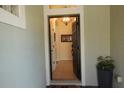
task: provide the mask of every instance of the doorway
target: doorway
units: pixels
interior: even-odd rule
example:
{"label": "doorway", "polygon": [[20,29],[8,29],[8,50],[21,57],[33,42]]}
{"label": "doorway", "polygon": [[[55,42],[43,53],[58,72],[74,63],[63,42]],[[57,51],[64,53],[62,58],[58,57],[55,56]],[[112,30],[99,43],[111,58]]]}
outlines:
{"label": "doorway", "polygon": [[80,49],[80,24],[79,19],[80,21],[80,16],[78,15],[69,15],[65,16],[66,15],[62,16],[49,16],[48,20],[49,28],[49,48],[50,66],[50,74],[51,80],[81,80],[81,66]]}

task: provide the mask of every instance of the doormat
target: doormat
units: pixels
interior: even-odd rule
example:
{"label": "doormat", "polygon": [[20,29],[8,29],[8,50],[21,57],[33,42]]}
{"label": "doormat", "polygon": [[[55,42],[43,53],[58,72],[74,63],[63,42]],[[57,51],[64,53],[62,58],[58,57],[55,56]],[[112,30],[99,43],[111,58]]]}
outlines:
{"label": "doormat", "polygon": [[73,85],[49,85],[51,86],[47,86],[47,88],[81,88],[81,86]]}
{"label": "doormat", "polygon": [[47,86],[47,88],[98,88],[98,86],[85,86],[73,85],[49,85],[51,86]]}

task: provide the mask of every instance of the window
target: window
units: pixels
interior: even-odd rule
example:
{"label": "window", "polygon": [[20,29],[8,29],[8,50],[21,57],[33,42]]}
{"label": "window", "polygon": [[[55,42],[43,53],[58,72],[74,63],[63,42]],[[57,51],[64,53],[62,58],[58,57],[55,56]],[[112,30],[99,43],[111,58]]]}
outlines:
{"label": "window", "polygon": [[67,8],[76,8],[78,6],[76,5],[49,5],[49,9],[54,9]]}
{"label": "window", "polygon": [[25,15],[25,6],[21,5],[0,5],[0,22],[12,25],[18,27],[22,28],[26,28]]}
{"label": "window", "polygon": [[0,5],[0,8],[3,9],[8,12],[16,16],[19,16],[19,9],[17,5]]}

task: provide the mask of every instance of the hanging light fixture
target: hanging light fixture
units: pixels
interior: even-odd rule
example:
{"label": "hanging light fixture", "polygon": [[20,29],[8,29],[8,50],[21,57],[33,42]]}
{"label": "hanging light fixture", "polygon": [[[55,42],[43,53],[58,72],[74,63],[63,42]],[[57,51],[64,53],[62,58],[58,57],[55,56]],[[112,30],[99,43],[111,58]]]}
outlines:
{"label": "hanging light fixture", "polygon": [[63,16],[62,21],[66,26],[71,22],[75,22],[76,20],[76,18],[74,17],[64,17]]}
{"label": "hanging light fixture", "polygon": [[68,17],[64,17],[62,20],[65,25],[69,25],[67,24],[69,23],[71,19]]}

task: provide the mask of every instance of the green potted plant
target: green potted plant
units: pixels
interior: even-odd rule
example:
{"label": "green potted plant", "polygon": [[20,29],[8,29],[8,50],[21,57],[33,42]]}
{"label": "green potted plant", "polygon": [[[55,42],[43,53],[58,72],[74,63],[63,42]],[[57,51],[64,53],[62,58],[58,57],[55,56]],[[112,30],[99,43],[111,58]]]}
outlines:
{"label": "green potted plant", "polygon": [[97,59],[98,62],[96,68],[97,66],[97,72],[98,82],[98,86],[104,88],[111,88],[112,87],[113,77],[113,71],[115,67],[113,63],[114,61],[110,56],[102,57],[104,56],[99,56]]}

